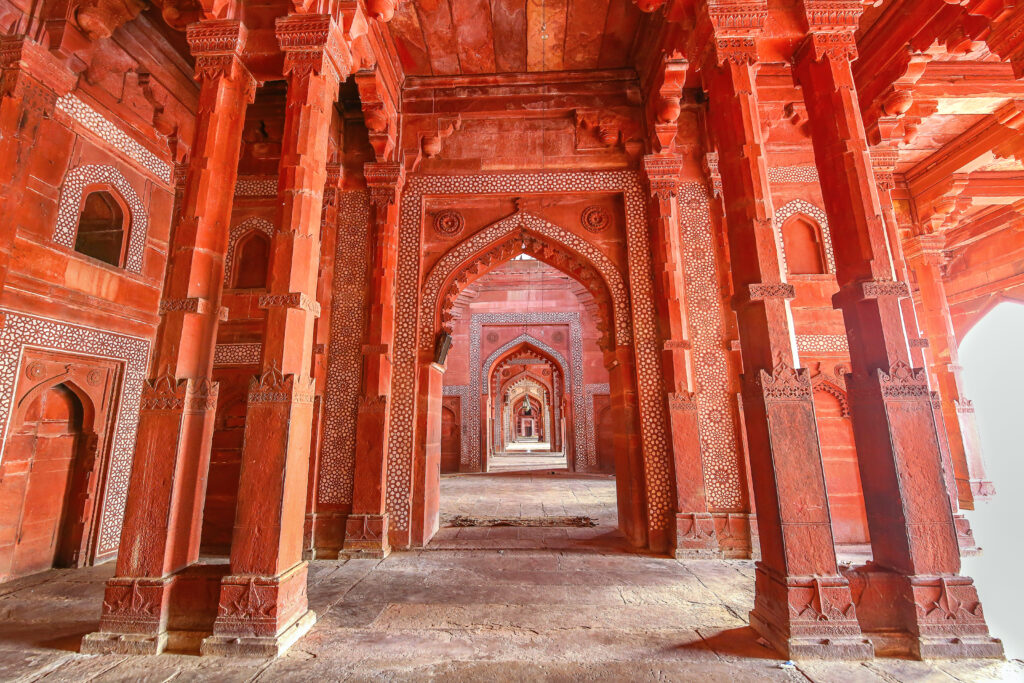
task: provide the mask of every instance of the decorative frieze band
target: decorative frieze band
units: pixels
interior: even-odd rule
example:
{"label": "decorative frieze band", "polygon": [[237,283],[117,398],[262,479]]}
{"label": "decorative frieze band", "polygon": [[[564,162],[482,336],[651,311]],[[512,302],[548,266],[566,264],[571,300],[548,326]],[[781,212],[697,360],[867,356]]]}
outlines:
{"label": "decorative frieze band", "polygon": [[259,297],[259,308],[282,307],[300,309],[310,313],[316,317],[320,316],[320,304],[313,298],[303,292],[294,292],[286,294],[264,294]]}
{"label": "decorative frieze band", "polygon": [[255,365],[259,363],[261,358],[262,346],[260,343],[233,343],[231,344],[219,344],[215,346],[214,361],[214,366],[235,365]]}
{"label": "decorative frieze band", "polygon": [[816,354],[849,354],[848,338],[844,335],[808,334],[810,335],[796,335],[797,348],[801,353]]}
{"label": "decorative frieze band", "polygon": [[212,313],[212,302],[208,299],[200,297],[191,297],[182,299],[162,299],[159,306],[159,311],[161,315],[171,312],[193,313],[203,315],[208,315]]}

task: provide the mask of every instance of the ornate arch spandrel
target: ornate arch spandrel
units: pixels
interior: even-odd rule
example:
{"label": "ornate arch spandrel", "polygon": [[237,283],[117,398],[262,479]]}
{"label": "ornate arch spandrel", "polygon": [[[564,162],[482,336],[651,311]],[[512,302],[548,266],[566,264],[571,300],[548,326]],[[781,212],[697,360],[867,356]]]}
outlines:
{"label": "ornate arch spandrel", "polygon": [[424,281],[420,310],[420,348],[430,348],[437,332],[448,325],[443,308],[450,305],[469,279],[459,280],[461,275],[474,271],[479,275],[521,253],[527,253],[574,278],[597,299],[610,299],[612,314],[609,327],[614,329],[614,344],[627,346],[632,339],[628,290],[620,272],[607,256],[584,239],[536,215],[520,210],[480,230],[450,249],[434,265]]}
{"label": "ornate arch spandrel", "polygon": [[617,194],[623,198],[626,223],[626,249],[632,349],[636,362],[639,422],[643,460],[648,530],[664,535],[673,524],[674,486],[670,454],[657,322],[647,209],[647,195],[638,173],[631,170],[608,171],[589,171],[455,175],[410,174],[400,196],[398,262],[396,281],[396,336],[393,354],[393,388],[388,449],[387,510],[398,541],[408,543],[412,500],[412,477],[415,436],[416,381],[419,343],[421,296],[425,290],[421,263],[424,202],[425,196],[596,193]]}

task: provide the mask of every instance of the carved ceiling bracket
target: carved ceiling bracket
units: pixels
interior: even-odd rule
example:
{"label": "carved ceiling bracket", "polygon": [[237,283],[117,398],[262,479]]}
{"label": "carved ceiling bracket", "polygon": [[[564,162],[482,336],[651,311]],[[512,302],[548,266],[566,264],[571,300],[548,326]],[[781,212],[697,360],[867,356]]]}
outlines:
{"label": "carved ceiling bracket", "polygon": [[689,68],[689,64],[678,51],[665,57],[658,68],[646,101],[646,116],[649,127],[654,136],[650,143],[654,152],[664,152],[673,150],[681,108],[682,90]]}
{"label": "carved ceiling bracket", "polygon": [[398,99],[389,88],[380,69],[376,68],[372,71],[364,71],[356,74],[355,79],[361,100],[365,124],[369,132],[370,143],[374,150],[377,162],[392,162],[397,160],[398,153],[399,113]]}
{"label": "carved ceiling bracket", "polygon": [[329,14],[293,14],[279,17],[275,20],[275,34],[280,47],[285,56],[283,70],[285,76],[307,77],[313,75],[333,76],[339,83],[347,79],[353,68],[353,55],[337,24]]}

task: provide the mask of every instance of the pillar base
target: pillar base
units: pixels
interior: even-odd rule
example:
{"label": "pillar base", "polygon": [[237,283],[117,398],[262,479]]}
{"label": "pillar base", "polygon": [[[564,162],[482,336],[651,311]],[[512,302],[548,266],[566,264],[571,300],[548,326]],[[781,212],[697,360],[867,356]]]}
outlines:
{"label": "pillar base", "polygon": [[311,609],[307,611],[277,636],[210,636],[204,639],[201,646],[201,655],[206,656],[249,657],[274,658],[282,655],[296,642],[310,631],[317,621],[317,615]]}
{"label": "pillar base", "polygon": [[676,513],[676,520],[675,557],[679,559],[715,559],[723,557],[717,539],[715,520],[710,513]]}
{"label": "pillar base", "polygon": [[857,613],[864,633],[876,643],[879,654],[916,657],[920,659],[941,658],[1003,658],[1002,642],[990,636],[972,578],[957,575],[935,576],[907,576],[870,564],[844,571],[849,578],[857,606]]}
{"label": "pillar base", "polygon": [[121,634],[100,631],[84,635],[79,651],[83,654],[91,654],[102,655],[109,654],[132,655],[159,655],[165,650],[168,642],[168,635],[166,631],[153,635],[129,634]]}
{"label": "pillar base", "polygon": [[317,617],[307,609],[307,562],[301,562],[277,576],[229,575],[221,580],[217,616],[210,637],[203,640],[200,650],[202,654],[232,654],[240,656],[277,656],[309,629]]}
{"label": "pillar base", "polygon": [[388,535],[388,523],[389,519],[387,514],[350,514],[346,521],[344,543],[338,557],[382,559],[388,556],[391,551]]}
{"label": "pillar base", "polygon": [[874,648],[861,632],[848,582],[843,576],[780,577],[759,562],[756,571],[756,585],[755,608],[749,613],[751,627],[789,659],[866,660],[874,657]]}

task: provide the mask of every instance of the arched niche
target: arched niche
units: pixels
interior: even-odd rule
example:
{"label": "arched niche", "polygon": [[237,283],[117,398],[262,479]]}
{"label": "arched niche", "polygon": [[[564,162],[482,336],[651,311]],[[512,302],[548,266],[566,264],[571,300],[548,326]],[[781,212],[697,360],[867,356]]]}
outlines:
{"label": "arched niche", "polygon": [[88,188],[84,195],[76,233],[74,250],[82,254],[116,267],[123,267],[130,230],[130,208],[115,188],[109,185],[100,185]]}
{"label": "arched niche", "polygon": [[264,232],[257,229],[251,229],[238,240],[234,254],[231,287],[238,289],[265,289],[267,284],[271,244],[270,239]]}
{"label": "arched niche", "polygon": [[827,270],[826,260],[820,226],[815,222],[803,214],[797,214],[785,221],[780,228],[786,259],[787,268],[790,275],[817,275],[826,274]]}

